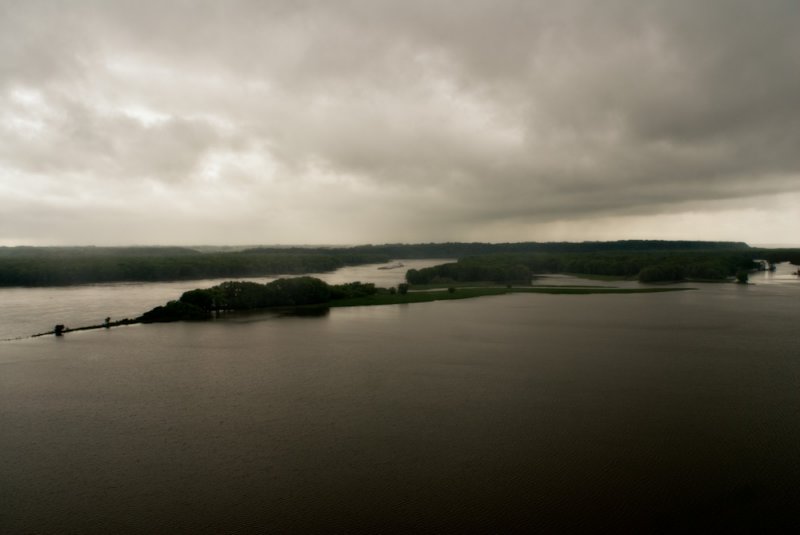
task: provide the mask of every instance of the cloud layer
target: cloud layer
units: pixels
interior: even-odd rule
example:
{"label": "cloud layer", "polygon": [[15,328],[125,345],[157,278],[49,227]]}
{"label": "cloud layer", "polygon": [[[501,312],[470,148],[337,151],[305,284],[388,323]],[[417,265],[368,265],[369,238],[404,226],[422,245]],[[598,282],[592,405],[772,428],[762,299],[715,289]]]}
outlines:
{"label": "cloud layer", "polygon": [[[767,242],[793,241],[800,218],[793,202],[800,200],[800,47],[800,5],[793,1],[499,1],[310,1],[74,2],[0,1],[0,243],[351,243],[387,241],[601,239],[640,237],[732,239]],[[786,227],[770,227],[771,217]]]}

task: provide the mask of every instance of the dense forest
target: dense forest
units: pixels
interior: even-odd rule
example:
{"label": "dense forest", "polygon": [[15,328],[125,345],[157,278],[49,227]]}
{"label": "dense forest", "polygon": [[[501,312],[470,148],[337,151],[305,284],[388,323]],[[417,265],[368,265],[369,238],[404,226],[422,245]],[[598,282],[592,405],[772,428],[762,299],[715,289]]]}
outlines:
{"label": "dense forest", "polygon": [[208,278],[236,278],[326,272],[348,265],[385,262],[391,259],[422,258],[454,258],[459,262],[410,273],[407,280],[415,284],[434,281],[490,280],[500,282],[527,281],[535,273],[574,273],[637,278],[644,282],[691,279],[700,280],[721,280],[753,267],[752,260],[758,258],[772,262],[789,261],[800,265],[800,249],[757,249],[740,242],[665,241],[657,240],[626,240],[609,242],[439,243],[366,245],[350,247],[261,247],[237,251],[212,248],[160,247],[0,247],[0,286],[47,286],[128,281],[194,280]]}
{"label": "dense forest", "polygon": [[294,307],[328,303],[336,300],[369,296],[379,292],[375,285],[357,282],[335,285],[330,285],[319,279],[307,277],[283,278],[264,284],[239,281],[229,281],[208,289],[197,289],[186,292],[176,301],[171,301],[164,306],[159,306],[144,314],[136,320],[146,323],[185,320],[197,320],[210,318],[212,312],[235,310],[248,310],[279,307]]}
{"label": "dense forest", "polygon": [[387,257],[373,254],[343,253],[295,250],[224,252],[203,253],[186,248],[157,248],[147,247],[105,248],[77,247],[73,248],[0,248],[0,286],[47,286],[128,281],[194,280],[208,278],[232,278],[325,272],[349,265],[388,261]]}
{"label": "dense forest", "polygon": [[426,258],[461,258],[469,256],[508,253],[529,253],[540,252],[563,253],[581,253],[619,251],[704,251],[727,250],[747,250],[751,248],[744,242],[679,241],[649,240],[620,240],[622,241],[548,242],[486,243],[475,242],[469,243],[450,242],[442,243],[364,245],[350,247],[310,248],[264,248],[250,249],[255,252],[302,251],[326,252],[340,254],[344,253],[373,254],[399,259]]}
{"label": "dense forest", "polygon": [[492,281],[500,283],[527,283],[537,274],[563,273],[606,276],[634,279],[644,282],[666,282],[687,280],[700,281],[720,281],[739,276],[758,267],[754,260],[758,258],[774,263],[785,261],[800,263],[800,250],[721,249],[717,250],[676,250],[631,252],[610,250],[593,252],[527,253],[493,254],[467,257],[454,262],[417,270],[409,270],[406,275],[407,282],[415,285],[437,283],[476,281]]}

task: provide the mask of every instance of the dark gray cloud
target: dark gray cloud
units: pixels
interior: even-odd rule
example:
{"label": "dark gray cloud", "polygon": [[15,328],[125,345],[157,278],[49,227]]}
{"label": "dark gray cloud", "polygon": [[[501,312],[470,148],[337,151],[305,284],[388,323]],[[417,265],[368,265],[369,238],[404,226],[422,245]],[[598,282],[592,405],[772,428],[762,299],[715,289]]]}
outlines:
{"label": "dark gray cloud", "polygon": [[[452,239],[520,240],[690,236],[771,242],[794,241],[791,229],[765,229],[752,223],[770,215],[795,224],[800,220],[791,203],[800,196],[800,37],[794,25],[800,18],[800,5],[793,1],[507,1],[175,2],[119,1],[0,1],[0,190],[6,206],[0,213],[0,240],[6,243],[167,242],[347,242]],[[85,239],[97,227],[105,229],[102,239]]]}

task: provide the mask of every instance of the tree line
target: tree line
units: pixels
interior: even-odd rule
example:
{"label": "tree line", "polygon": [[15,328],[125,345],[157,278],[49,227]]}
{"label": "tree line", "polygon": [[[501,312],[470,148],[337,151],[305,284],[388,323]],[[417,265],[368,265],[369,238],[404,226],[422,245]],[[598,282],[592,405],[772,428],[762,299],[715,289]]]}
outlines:
{"label": "tree line", "polygon": [[206,249],[202,252],[188,247],[0,247],[0,286],[48,286],[129,281],[143,282],[213,278],[236,278],[332,271],[344,266],[409,258],[458,258],[456,265],[410,274],[409,283],[418,284],[437,280],[492,280],[505,283],[525,280],[535,273],[578,273],[638,278],[645,282],[665,280],[699,279],[720,280],[751,268],[752,258],[762,258],[774,263],[787,260],[800,265],[800,249],[755,249],[742,242],[671,241],[655,240],[624,240],[607,242],[436,243],[365,245],[349,247],[261,247],[237,251]]}
{"label": "tree line", "polygon": [[335,285],[331,285],[317,278],[306,276],[291,278],[282,278],[265,284],[241,281],[228,281],[207,289],[197,289],[184,292],[179,299],[153,309],[142,315],[138,320],[145,323],[185,320],[198,320],[210,318],[213,312],[284,307],[293,307],[324,304],[335,300],[369,296],[379,292],[374,284],[357,282]]}
{"label": "tree line", "polygon": [[304,253],[280,251],[271,253],[245,252],[203,253],[188,250],[177,252],[173,249],[132,252],[126,249],[107,249],[89,252],[81,247],[79,251],[35,251],[30,254],[0,254],[0,286],[49,286],[130,281],[146,282],[216,278],[254,277],[281,274],[293,274],[331,271],[349,265],[389,261],[388,257],[368,254],[343,254],[311,252]]}
{"label": "tree line", "polygon": [[641,282],[657,282],[691,280],[725,280],[755,268],[754,258],[764,258],[772,262],[791,261],[800,261],[800,250],[771,251],[750,249],[742,250],[722,250],[686,251],[682,250],[633,252],[613,251],[554,253],[516,253],[467,257],[455,262],[406,272],[406,280],[412,284],[420,284],[477,281],[492,281],[500,283],[529,283],[535,274],[547,274],[564,273],[598,275],[637,279]]}
{"label": "tree line", "polygon": [[340,248],[333,247],[307,248],[258,248],[251,251],[273,252],[280,251],[314,251],[340,254],[345,252],[363,254],[374,254],[386,256],[394,259],[427,258],[460,258],[479,255],[514,253],[550,253],[628,251],[635,252],[654,251],[698,251],[721,250],[745,250],[750,248],[745,242],[718,241],[660,240],[620,240],[616,241],[551,242],[520,242],[492,243],[472,242],[468,243],[458,242],[405,244],[401,243],[374,245],[362,245]]}

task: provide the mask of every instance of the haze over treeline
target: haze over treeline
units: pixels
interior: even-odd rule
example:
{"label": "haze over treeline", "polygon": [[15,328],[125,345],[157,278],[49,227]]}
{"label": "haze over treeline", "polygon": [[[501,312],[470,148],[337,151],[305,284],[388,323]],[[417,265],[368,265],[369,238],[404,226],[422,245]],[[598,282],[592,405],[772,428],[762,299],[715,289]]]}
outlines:
{"label": "haze over treeline", "polygon": [[610,1],[480,0],[213,1],[0,1],[0,245],[220,244],[289,243],[345,244],[394,242],[595,240],[635,238],[731,240],[755,243],[795,243],[800,221],[800,54],[800,4],[792,0]]}
{"label": "haze over treeline", "polygon": [[[444,277],[459,281],[473,280],[514,281],[529,279],[536,273],[572,273],[642,278],[645,268],[657,269],[656,276],[650,280],[681,280],[685,278],[724,280],[739,271],[756,268],[755,259],[800,264],[800,249],[775,249],[753,248],[743,242],[626,240],[607,242],[433,243],[366,245],[347,247],[260,247],[237,250],[194,249],[183,247],[0,247],[0,286],[53,286],[105,282],[192,280],[211,278],[241,278],[326,272],[349,265],[384,263],[392,259],[440,258],[466,260],[456,271],[446,268],[415,281],[426,283],[431,279]],[[414,282],[409,271],[409,282]]]}

